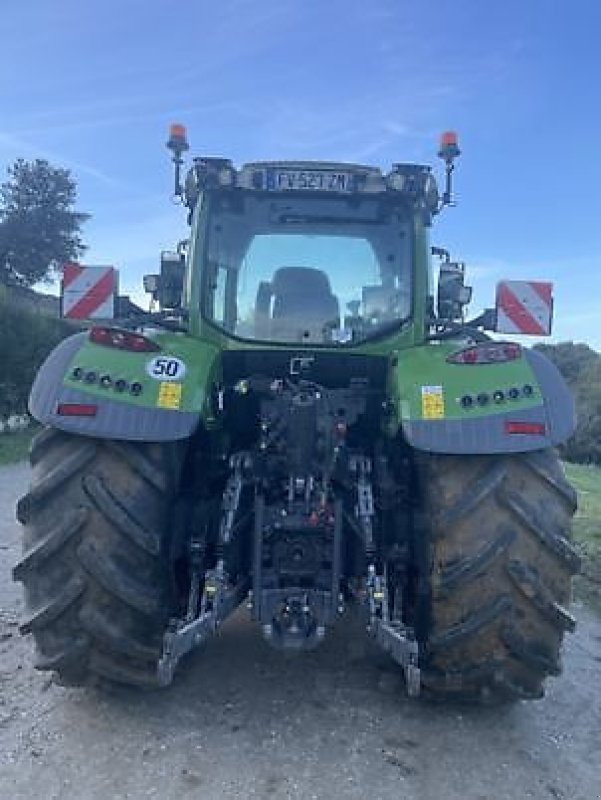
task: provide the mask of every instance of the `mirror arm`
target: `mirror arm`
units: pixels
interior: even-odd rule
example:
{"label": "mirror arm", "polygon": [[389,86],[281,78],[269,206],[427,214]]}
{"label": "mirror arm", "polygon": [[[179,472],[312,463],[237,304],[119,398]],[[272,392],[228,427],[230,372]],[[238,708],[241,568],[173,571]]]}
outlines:
{"label": "mirror arm", "polygon": [[446,249],[442,247],[436,246],[431,246],[431,254],[442,259],[447,262],[451,261],[450,260],[450,252]]}
{"label": "mirror arm", "polygon": [[479,316],[467,322],[466,325],[473,328],[482,328],[483,330],[496,331],[496,320],[497,316],[495,308],[487,308]]}
{"label": "mirror arm", "polygon": [[458,323],[437,321],[436,330],[426,336],[426,341],[442,341],[455,338],[462,336],[469,336],[473,341],[478,343],[490,341],[490,337],[482,331],[468,323]]}

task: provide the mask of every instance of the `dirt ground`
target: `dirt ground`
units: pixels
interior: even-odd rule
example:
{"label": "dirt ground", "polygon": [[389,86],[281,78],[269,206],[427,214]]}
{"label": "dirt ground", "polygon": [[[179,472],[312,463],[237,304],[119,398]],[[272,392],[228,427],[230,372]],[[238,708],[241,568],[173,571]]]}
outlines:
{"label": "dirt ground", "polygon": [[200,798],[207,800],[226,798],[408,800],[594,800],[601,797],[601,620],[583,605],[574,607],[580,627],[566,642],[563,676],[550,682],[545,700],[499,709],[472,709],[434,706],[406,699],[395,666],[373,649],[356,623],[348,619],[316,652],[289,658],[270,649],[242,612],[225,625],[218,638],[186,660],[170,690],[150,694],[121,689],[66,689],[32,668],[32,642],[19,636],[16,623],[22,610],[21,587],[12,583],[10,571],[20,551],[20,534],[14,518],[14,503],[26,486],[29,470],[21,464],[0,469],[0,798],[103,800],[122,798]]}

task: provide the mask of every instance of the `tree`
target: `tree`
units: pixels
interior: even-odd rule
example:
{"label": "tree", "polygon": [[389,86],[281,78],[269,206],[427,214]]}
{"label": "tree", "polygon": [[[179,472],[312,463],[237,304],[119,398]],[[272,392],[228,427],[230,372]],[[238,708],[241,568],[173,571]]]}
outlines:
{"label": "tree", "polygon": [[63,320],[28,310],[13,302],[9,294],[0,286],[0,373],[0,418],[25,411],[27,407],[27,400],[33,380],[40,366],[50,352],[62,339],[76,331],[73,326]]}
{"label": "tree", "polygon": [[571,388],[575,388],[584,372],[599,361],[599,354],[584,343],[574,343],[570,341],[556,344],[537,344],[534,348],[551,360],[558,368]]}
{"label": "tree", "polygon": [[568,442],[560,447],[560,454],[569,461],[601,464],[601,355],[586,345],[564,342],[556,345],[543,344],[534,346],[555,364],[563,375],[575,399],[577,415],[577,429]]}
{"label": "tree", "polygon": [[38,159],[30,162],[19,158],[8,170],[8,180],[0,186],[0,283],[27,286],[42,280],[50,281],[53,272],[59,269],[64,262],[76,259],[82,255],[86,248],[80,236],[80,227],[90,216],[75,211],[76,185],[69,170],[52,166],[45,160]]}

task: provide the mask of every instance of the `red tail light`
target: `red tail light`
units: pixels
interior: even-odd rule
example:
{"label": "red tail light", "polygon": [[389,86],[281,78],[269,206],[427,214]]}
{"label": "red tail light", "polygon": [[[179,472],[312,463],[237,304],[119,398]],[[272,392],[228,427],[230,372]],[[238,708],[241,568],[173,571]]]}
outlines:
{"label": "red tail light", "polygon": [[510,421],[505,421],[505,432],[508,434],[544,435],[546,432],[546,425],[542,423],[526,422]]}
{"label": "red tail light", "polygon": [[522,349],[520,345],[515,343],[501,342],[491,342],[472,346],[456,352],[448,356],[446,360],[448,363],[459,364],[486,364],[501,363],[518,359],[522,354]]}
{"label": "red tail light", "polygon": [[57,414],[63,416],[69,416],[92,417],[96,416],[98,405],[90,404],[64,403],[59,403],[57,409]]}
{"label": "red tail light", "polygon": [[160,351],[161,347],[153,341],[141,335],[130,331],[107,327],[94,327],[90,330],[89,337],[90,341],[96,344],[118,349],[136,352],[153,352]]}

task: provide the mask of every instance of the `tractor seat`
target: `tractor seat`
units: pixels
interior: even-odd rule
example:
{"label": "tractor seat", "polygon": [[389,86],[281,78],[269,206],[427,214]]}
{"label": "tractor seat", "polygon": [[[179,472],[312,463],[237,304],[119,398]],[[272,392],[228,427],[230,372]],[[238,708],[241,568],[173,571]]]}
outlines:
{"label": "tractor seat", "polygon": [[263,332],[263,338],[286,341],[295,341],[309,338],[323,340],[323,327],[339,318],[339,306],[337,298],[332,293],[328,277],[322,270],[306,267],[282,267],[275,272],[271,284],[260,284],[257,296],[257,320]]}

